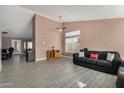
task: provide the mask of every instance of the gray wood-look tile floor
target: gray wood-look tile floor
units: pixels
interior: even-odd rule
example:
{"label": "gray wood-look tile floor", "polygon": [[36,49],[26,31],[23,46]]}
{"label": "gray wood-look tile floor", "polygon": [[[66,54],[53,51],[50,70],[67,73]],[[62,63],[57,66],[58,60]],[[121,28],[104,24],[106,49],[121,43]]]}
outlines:
{"label": "gray wood-look tile floor", "polygon": [[1,73],[0,71],[0,87],[11,88],[78,88],[77,80],[78,81],[79,81],[87,85],[86,86],[85,88],[112,88],[116,87],[116,76],[108,74],[90,69],[83,67],[78,66],[73,64],[72,59],[63,57],[59,59],[55,60],[51,60],[47,61],[47,60],[36,62],[25,62],[25,58],[22,56],[13,56],[13,58],[9,60],[5,61],[3,61],[3,68]]}

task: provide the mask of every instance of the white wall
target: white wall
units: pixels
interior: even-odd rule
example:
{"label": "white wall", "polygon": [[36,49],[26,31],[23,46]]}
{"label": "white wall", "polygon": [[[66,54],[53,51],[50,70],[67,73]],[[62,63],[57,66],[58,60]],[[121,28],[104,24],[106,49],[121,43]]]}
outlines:
{"label": "white wall", "polygon": [[19,6],[13,5],[0,5],[0,17],[2,20],[2,26],[3,26],[5,30],[3,30],[8,32],[9,33],[5,36],[12,37],[24,38],[28,39],[32,38],[32,20],[34,13],[23,8]]}

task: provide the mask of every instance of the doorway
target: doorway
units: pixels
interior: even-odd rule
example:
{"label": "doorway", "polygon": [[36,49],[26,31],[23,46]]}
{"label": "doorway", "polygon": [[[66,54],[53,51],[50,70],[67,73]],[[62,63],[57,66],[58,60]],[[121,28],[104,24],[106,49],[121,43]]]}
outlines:
{"label": "doorway", "polygon": [[12,54],[21,54],[22,50],[21,52],[21,40],[12,40],[11,42],[12,46],[14,49],[14,53]]}

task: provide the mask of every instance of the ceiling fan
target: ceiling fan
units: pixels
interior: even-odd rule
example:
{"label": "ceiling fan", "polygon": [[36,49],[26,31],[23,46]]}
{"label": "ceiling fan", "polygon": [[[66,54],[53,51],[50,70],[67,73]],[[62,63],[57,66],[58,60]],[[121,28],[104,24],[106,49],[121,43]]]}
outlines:
{"label": "ceiling fan", "polygon": [[65,27],[63,27],[62,16],[59,16],[61,25],[60,25],[59,29],[57,26],[56,29],[60,32],[61,32],[65,29],[68,29]]}

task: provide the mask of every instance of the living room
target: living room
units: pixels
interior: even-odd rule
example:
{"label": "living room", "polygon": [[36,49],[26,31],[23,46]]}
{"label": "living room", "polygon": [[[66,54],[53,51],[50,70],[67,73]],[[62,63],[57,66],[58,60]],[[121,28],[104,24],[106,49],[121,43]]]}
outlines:
{"label": "living room", "polygon": [[[123,13],[124,5],[106,6],[95,6],[89,5],[85,6],[81,5],[74,6],[64,5],[63,6],[59,5],[23,5],[21,6],[15,6],[27,11],[27,13],[32,13],[32,29],[33,45],[32,50],[34,54],[35,61],[30,62],[26,62],[14,65],[8,64],[3,65],[2,71],[0,77],[1,81],[0,82],[0,87],[25,87],[29,88],[33,87],[50,88],[50,87],[55,88],[71,88],[71,87],[75,88],[79,87],[83,88],[109,88],[124,87],[123,64],[124,53],[123,50],[124,45],[123,42],[124,36],[123,38],[124,22],[124,11]],[[59,50],[61,54],[61,58],[47,60],[46,51],[48,50]],[[77,10],[83,11],[81,12]],[[12,7],[14,6],[9,6]],[[94,12],[91,11],[96,11]]]}

